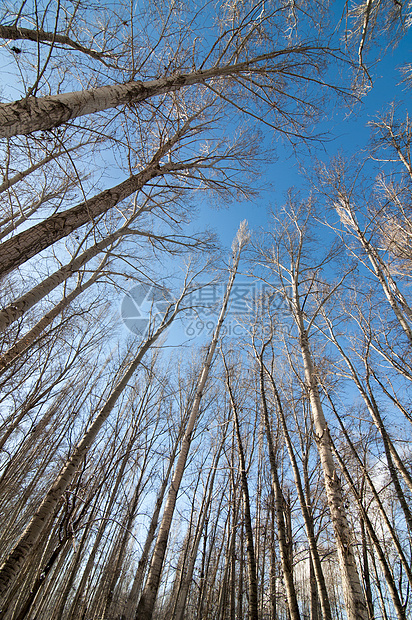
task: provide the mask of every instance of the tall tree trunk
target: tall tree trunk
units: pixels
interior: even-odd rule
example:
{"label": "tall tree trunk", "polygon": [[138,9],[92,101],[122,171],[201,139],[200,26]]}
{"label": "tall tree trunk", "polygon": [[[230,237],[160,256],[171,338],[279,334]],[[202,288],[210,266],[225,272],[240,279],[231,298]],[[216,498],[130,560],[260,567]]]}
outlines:
{"label": "tall tree trunk", "polygon": [[345,477],[350,485],[353,494],[356,500],[362,516],[363,522],[366,526],[378,556],[386,581],[398,619],[399,620],[407,620],[404,608],[403,607],[385,552],[381,545],[374,528],[365,508],[364,507],[358,492],[350,474],[342,458],[334,446],[334,451]]}
{"label": "tall tree trunk", "polygon": [[260,385],[261,407],[268,449],[273,491],[275,503],[275,511],[281,563],[285,586],[288,610],[291,620],[300,620],[300,615],[296,591],[293,578],[293,568],[290,562],[290,556],[288,550],[286,530],[283,508],[283,495],[277,469],[277,464],[276,453],[272,435],[264,383],[264,370],[263,361],[260,359]]}
{"label": "tall tree trunk", "polygon": [[265,417],[265,423],[266,433],[270,432],[270,426],[268,426],[268,420],[267,405],[265,391],[264,372],[268,376],[275,398],[277,406],[277,412],[281,425],[286,445],[294,476],[295,483],[309,544],[312,566],[317,585],[323,620],[332,620],[332,615],[323,572],[315,535],[313,519],[304,491],[300,473],[297,461],[288,429],[281,399],[273,376],[263,361],[264,347],[260,353],[255,350],[255,354],[259,363],[259,376],[262,399],[263,413]]}
{"label": "tall tree trunk", "polygon": [[330,395],[326,392],[329,401],[343,433],[347,442],[351,449],[352,453],[357,461],[365,479],[373,495],[386,528],[390,535],[408,579],[410,588],[412,588],[412,571],[410,559],[406,557],[404,548],[403,547],[388,516],[379,493],[368,471],[358,453],[354,444],[351,439],[333,402]]}
{"label": "tall tree trunk", "polygon": [[367,538],[365,530],[365,521],[361,516],[360,522],[362,542],[362,561],[363,565],[362,570],[365,592],[366,599],[368,608],[369,620],[374,620],[375,616],[371,583],[370,576]]}
{"label": "tall tree trunk", "polygon": [[18,267],[40,252],[84,225],[91,222],[96,218],[108,211],[132,194],[140,190],[151,180],[174,171],[187,169],[191,164],[168,163],[161,166],[160,161],[183,136],[189,125],[189,120],[173,137],[161,145],[145,169],[114,187],[104,191],[93,197],[63,212],[54,214],[45,220],[4,242],[0,247],[0,276],[1,276]]}
{"label": "tall tree trunk", "polygon": [[358,239],[363,249],[368,257],[373,270],[392,309],[398,322],[403,330],[408,340],[410,345],[412,345],[412,330],[409,322],[412,322],[412,310],[397,286],[389,269],[380,256],[378,251],[366,237],[365,233],[361,229],[357,220],[353,209],[347,197],[342,194],[339,196],[340,204],[336,209],[342,220],[346,228],[351,231]]}
{"label": "tall tree trunk", "polygon": [[246,230],[246,221],[240,227],[233,246],[234,258],[230,271],[230,275],[218,320],[198,382],[195,397],[190,412],[178,459],[172,480],[156,542],[148,575],[144,589],[137,608],[136,620],[152,620],[154,608],[160,583],[162,569],[171,525],[177,497],[187,460],[193,432],[197,418],[203,393],[212,363],[220,332],[226,313],[230,295],[235,278],[242,250],[248,241],[248,236]]}
{"label": "tall tree trunk", "polygon": [[102,539],[105,533],[107,525],[107,521],[110,517],[113,506],[116,500],[119,488],[123,481],[124,473],[130,457],[130,452],[136,440],[136,436],[137,428],[135,427],[132,431],[126,445],[123,457],[113,485],[110,489],[110,493],[108,501],[104,509],[99,527],[90,552],[88,556],[87,562],[85,567],[67,616],[69,618],[81,618],[82,616],[85,603],[79,605],[79,601],[83,595],[88,580]]}
{"label": "tall tree trunk", "polygon": [[218,449],[217,455],[215,454],[207,482],[206,489],[207,495],[203,499],[201,506],[193,544],[190,552],[189,559],[185,568],[182,584],[178,595],[174,610],[174,620],[183,620],[184,612],[189,592],[193,579],[193,574],[199,546],[202,536],[206,519],[211,502],[214,488],[214,482],[217,468],[224,445],[225,437],[223,437]]}
{"label": "tall tree trunk", "polygon": [[270,563],[270,608],[271,620],[277,620],[278,617],[277,612],[277,561],[275,545],[276,533],[276,511],[274,493],[272,484],[272,491],[270,497],[271,502],[270,505],[271,527],[271,532]]}
{"label": "tall tree trunk", "polygon": [[256,562],[250,506],[250,498],[246,470],[246,463],[240,429],[237,405],[234,399],[233,393],[230,382],[229,370],[227,366],[225,357],[223,355],[223,360],[226,373],[226,385],[228,392],[233,416],[238,452],[240,467],[240,473],[242,494],[244,510],[244,519],[247,544],[246,553],[247,551],[249,603],[249,612],[248,614],[249,620],[258,620],[258,594],[257,579]]}
{"label": "tall tree trunk", "polygon": [[318,385],[311,355],[308,336],[304,323],[304,314],[300,304],[300,300],[297,277],[294,273],[292,283],[293,307],[295,320],[299,331],[300,346],[303,362],[306,387],[311,406],[317,445],[322,466],[329,509],[334,530],[341,573],[345,604],[348,620],[367,620],[367,607],[357,569],[353,548],[353,538],[350,531],[343,503],[341,484],[333,459],[330,432],[324,415],[319,393]]}
{"label": "tall tree trunk", "polygon": [[[36,543],[49,517],[53,512],[61,497],[75,475],[79,466],[92,443],[113,409],[118,399],[130,380],[148,350],[172,322],[178,311],[181,298],[176,304],[174,310],[166,314],[155,333],[149,337],[143,345],[125,373],[113,390],[105,404],[87,430],[50,488],[38,509],[13,549],[0,567],[0,599],[2,605],[9,586],[13,581],[25,559]],[[7,611],[0,607],[2,614]]]}
{"label": "tall tree trunk", "polygon": [[135,617],[138,600],[142,585],[145,571],[148,563],[150,550],[154,541],[160,513],[167,486],[174,462],[179,442],[181,438],[183,429],[181,429],[173,446],[172,454],[169,459],[168,467],[156,499],[155,507],[153,512],[145,542],[130,592],[125,607],[123,615],[126,620],[131,620]]}

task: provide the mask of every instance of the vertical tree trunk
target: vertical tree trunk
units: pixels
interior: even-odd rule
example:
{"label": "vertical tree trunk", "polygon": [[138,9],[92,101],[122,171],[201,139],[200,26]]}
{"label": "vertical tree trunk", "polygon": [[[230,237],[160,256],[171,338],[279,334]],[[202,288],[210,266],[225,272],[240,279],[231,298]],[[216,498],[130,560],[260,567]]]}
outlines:
{"label": "vertical tree trunk", "polygon": [[365,590],[365,594],[368,608],[369,620],[374,620],[375,616],[372,591],[371,585],[369,565],[368,550],[367,538],[365,530],[365,523],[363,518],[361,517],[360,521],[362,542],[362,555],[363,567],[362,571]]}
{"label": "vertical tree trunk", "polygon": [[177,599],[174,611],[174,620],[183,620],[184,613],[189,591],[193,581],[193,574],[199,546],[202,536],[209,508],[212,500],[212,496],[214,488],[214,482],[217,468],[224,445],[225,436],[223,437],[217,452],[214,457],[208,478],[205,492],[207,495],[203,498],[200,510],[200,514],[196,528],[194,540],[186,566],[182,583]]}
{"label": "vertical tree trunk", "polygon": [[230,275],[218,320],[198,382],[195,396],[182,443],[180,452],[172,480],[154,550],[147,580],[137,608],[136,620],[151,620],[159,587],[164,558],[177,497],[187,460],[193,432],[197,418],[203,393],[212,363],[220,332],[226,313],[230,295],[239,263],[241,252],[247,242],[246,223],[242,223],[233,247],[235,257],[230,271]]}
{"label": "vertical tree trunk", "polygon": [[277,620],[278,615],[277,614],[277,561],[275,545],[276,534],[275,519],[276,510],[275,505],[274,492],[272,487],[270,510],[271,516],[271,534],[270,563],[270,606],[271,620]]}
{"label": "vertical tree trunk", "polygon": [[293,568],[290,562],[290,556],[288,548],[287,539],[286,526],[284,517],[283,504],[284,500],[277,469],[277,463],[275,447],[273,441],[266,396],[264,384],[263,365],[263,361],[260,359],[260,382],[261,410],[263,418],[266,437],[268,448],[273,493],[275,502],[275,511],[281,563],[285,586],[288,610],[291,620],[300,620],[300,615],[293,575]]}
{"label": "vertical tree trunk", "polygon": [[258,620],[258,594],[257,579],[256,562],[250,506],[250,498],[246,470],[246,463],[240,429],[237,405],[234,399],[233,393],[230,382],[229,370],[226,363],[224,355],[223,360],[226,373],[226,385],[230,400],[233,416],[240,466],[240,474],[242,494],[244,510],[244,519],[247,544],[248,585],[249,595],[249,612],[248,614],[249,620]]}
{"label": "vertical tree trunk", "polygon": [[182,433],[182,428],[174,444],[171,456],[170,456],[167,470],[162,482],[162,484],[157,496],[155,506],[142,552],[130,592],[125,607],[123,615],[126,620],[132,620],[135,616],[138,599],[142,585],[145,572],[149,558],[149,553],[154,540],[158,523],[161,508],[172,468],[173,467],[178,446]]}
{"label": "vertical tree trunk", "polygon": [[318,605],[319,604],[318,587],[316,576],[315,574],[313,561],[311,556],[309,553],[309,570],[310,592],[310,620],[319,620]]}
{"label": "vertical tree trunk", "polygon": [[265,428],[267,428],[266,415],[268,419],[265,391],[264,371],[268,377],[274,394],[277,407],[277,413],[280,421],[294,476],[295,483],[309,544],[311,559],[311,564],[317,584],[323,620],[332,620],[332,615],[320,558],[317,546],[312,515],[305,495],[298,465],[284,414],[282,402],[274,378],[265,365],[263,361],[263,349],[260,354],[254,349],[259,363],[259,375],[262,400],[263,413],[265,417]]}

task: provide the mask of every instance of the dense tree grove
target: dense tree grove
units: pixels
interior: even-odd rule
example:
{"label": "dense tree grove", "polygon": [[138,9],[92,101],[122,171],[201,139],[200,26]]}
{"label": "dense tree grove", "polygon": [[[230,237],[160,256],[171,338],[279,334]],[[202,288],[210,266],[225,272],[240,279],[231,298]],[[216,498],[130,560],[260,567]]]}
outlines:
{"label": "dense tree grove", "polygon": [[[388,98],[386,110],[369,119],[370,141],[366,150],[317,159],[333,116],[356,112],[374,91],[375,68],[407,37],[412,20],[411,4],[403,0],[355,0],[337,7],[321,0],[147,1],[5,0],[0,10],[0,56],[4,69],[0,105],[1,170],[0,201],[0,618],[10,620],[406,620],[412,616],[412,302],[412,126],[405,106]],[[200,225],[205,200],[219,206],[252,199],[265,189],[265,163],[274,157],[279,147],[302,164],[301,185],[273,201],[265,226],[255,226],[255,213],[240,223],[231,248],[221,248],[216,232]],[[234,311],[239,270],[249,279],[242,313]],[[189,315],[213,327],[196,339],[186,326]],[[398,77],[409,96],[412,66],[405,63]],[[212,309],[210,291],[219,292]]]}

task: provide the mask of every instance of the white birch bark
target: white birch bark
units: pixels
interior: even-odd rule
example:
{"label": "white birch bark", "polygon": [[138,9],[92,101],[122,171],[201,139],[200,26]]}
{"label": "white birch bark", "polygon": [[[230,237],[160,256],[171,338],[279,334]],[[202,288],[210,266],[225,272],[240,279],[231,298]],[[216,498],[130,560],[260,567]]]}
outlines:
{"label": "white birch bark", "polygon": [[[2,243],[0,247],[0,276],[18,267],[40,252],[84,225],[92,222],[96,218],[105,213],[130,195],[140,190],[150,181],[156,177],[162,176],[171,172],[189,168],[189,164],[178,164],[168,163],[162,166],[159,165],[159,159],[170,149],[162,147],[146,168],[136,175],[132,176],[113,188],[104,191],[96,196],[65,211],[51,216],[45,220]],[[171,146],[171,140],[167,146]]]}
{"label": "white birch bark", "polygon": [[140,364],[145,354],[172,322],[179,311],[179,306],[185,293],[184,292],[175,305],[173,310],[169,309],[159,326],[153,334],[149,336],[110,395],[108,399],[79,442],[48,491],[41,504],[20,538],[0,568],[0,615],[7,610],[2,608],[8,590],[30,552],[33,548],[62,496],[76,474],[78,468],[89,448],[113,409],[118,399]]}
{"label": "white birch bark", "polygon": [[191,408],[178,459],[172,479],[149,570],[145,586],[137,608],[136,620],[151,620],[160,583],[161,574],[177,497],[186,464],[192,437],[192,433],[197,419],[204,388],[206,383],[213,360],[220,333],[225,317],[242,250],[248,241],[248,236],[246,230],[246,222],[242,222],[233,246],[234,258],[230,271],[230,275],[216,327],[214,332],[204,364],[199,377],[194,400]]}
{"label": "white birch bark", "polygon": [[334,530],[341,575],[345,605],[348,620],[367,620],[367,607],[356,564],[353,548],[353,536],[350,531],[343,503],[341,484],[333,458],[331,440],[327,423],[324,414],[319,394],[317,381],[310,350],[308,336],[304,321],[304,315],[301,307],[297,275],[292,274],[293,313],[299,333],[301,351],[304,368],[305,381],[311,408],[314,425],[315,438],[322,466],[329,509]]}
{"label": "white birch bark", "polygon": [[380,256],[377,250],[368,240],[364,232],[362,232],[347,198],[340,195],[340,203],[335,208],[344,226],[356,236],[369,259],[372,268],[393,311],[411,346],[412,344],[412,330],[409,322],[412,321],[412,310],[399,289],[392,275]]}
{"label": "white birch bark", "polygon": [[319,48],[312,48],[308,46],[296,46],[262,55],[240,63],[186,73],[179,73],[146,82],[136,81],[123,84],[113,84],[93,89],[37,98],[29,97],[13,103],[0,104],[0,139],[19,135],[25,135],[35,131],[51,129],[76,118],[127,104],[137,104],[159,95],[180,90],[185,87],[237,75],[264,72],[265,62],[272,61],[267,71],[275,72],[274,59],[296,58],[295,63],[302,57],[319,52]]}

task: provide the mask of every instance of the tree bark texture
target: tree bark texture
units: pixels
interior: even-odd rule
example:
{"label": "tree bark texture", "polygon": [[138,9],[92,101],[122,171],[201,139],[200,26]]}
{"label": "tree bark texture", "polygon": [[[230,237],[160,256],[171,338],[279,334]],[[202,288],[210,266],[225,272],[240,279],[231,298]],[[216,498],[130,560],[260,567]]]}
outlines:
{"label": "tree bark texture", "polygon": [[[7,138],[17,135],[26,135],[35,131],[53,129],[73,119],[123,105],[137,104],[157,96],[177,91],[185,87],[213,80],[255,71],[266,62],[278,58],[297,56],[296,63],[300,54],[304,56],[313,52],[317,53],[318,49],[303,46],[276,51],[239,63],[186,73],[179,73],[146,82],[136,81],[123,84],[112,84],[92,89],[36,98],[30,97],[12,103],[0,104],[0,138]],[[275,71],[272,62],[271,72]],[[281,72],[281,64],[278,71]]]}
{"label": "tree bark texture", "polygon": [[[101,192],[96,196],[65,211],[51,216],[45,220],[4,242],[0,247],[0,276],[18,267],[37,254],[85,224],[93,222],[96,218],[105,213],[130,195],[142,189],[145,184],[156,177],[187,167],[179,164],[166,164],[160,167],[157,156],[146,168],[136,175],[130,177],[115,187]],[[164,152],[164,148],[158,151]]]}

